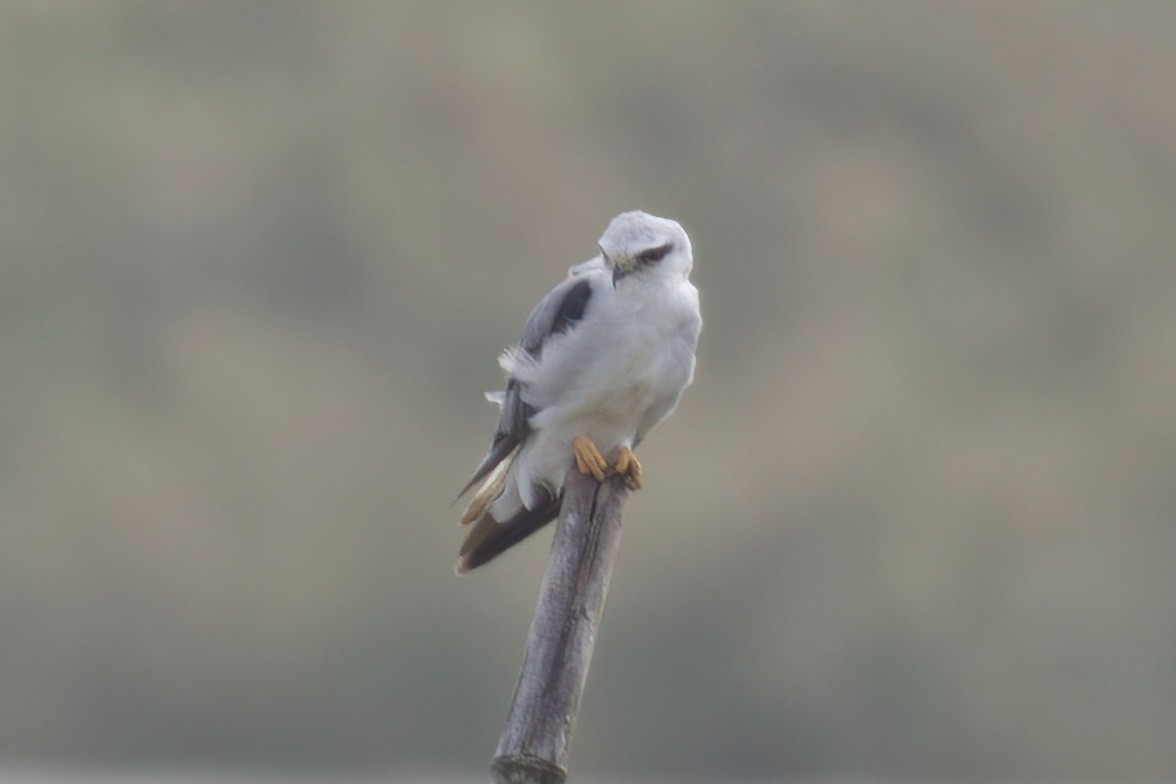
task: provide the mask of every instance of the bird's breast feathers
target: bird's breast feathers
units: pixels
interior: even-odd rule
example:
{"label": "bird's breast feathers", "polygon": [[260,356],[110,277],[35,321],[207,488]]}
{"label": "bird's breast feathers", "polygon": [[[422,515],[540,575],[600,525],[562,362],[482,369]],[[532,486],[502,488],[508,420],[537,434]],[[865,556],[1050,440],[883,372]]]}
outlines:
{"label": "bird's breast feathers", "polygon": [[605,312],[572,333],[559,338],[567,343],[567,351],[556,350],[543,358],[562,368],[549,367],[532,377],[561,381],[557,390],[540,383],[527,391],[539,408],[551,408],[547,417],[542,410],[533,424],[538,427],[554,425],[555,421],[588,417],[627,431],[635,428],[648,409],[660,405],[668,398],[676,398],[692,379],[698,328],[697,291],[687,281],[679,288],[659,292],[636,302],[620,296],[603,296],[592,304]]}

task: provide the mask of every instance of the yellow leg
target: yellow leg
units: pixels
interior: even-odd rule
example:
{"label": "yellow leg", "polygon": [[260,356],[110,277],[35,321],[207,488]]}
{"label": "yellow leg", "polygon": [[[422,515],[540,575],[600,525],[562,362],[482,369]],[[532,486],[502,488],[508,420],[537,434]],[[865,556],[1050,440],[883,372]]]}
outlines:
{"label": "yellow leg", "polygon": [[642,485],[642,468],[633,450],[627,446],[620,446],[617,451],[614,469],[617,474],[623,477],[626,485],[632,490],[639,490]]}
{"label": "yellow leg", "polygon": [[571,441],[577,469],[582,473],[593,476],[597,481],[605,480],[608,463],[594,443],[584,435],[578,435]]}

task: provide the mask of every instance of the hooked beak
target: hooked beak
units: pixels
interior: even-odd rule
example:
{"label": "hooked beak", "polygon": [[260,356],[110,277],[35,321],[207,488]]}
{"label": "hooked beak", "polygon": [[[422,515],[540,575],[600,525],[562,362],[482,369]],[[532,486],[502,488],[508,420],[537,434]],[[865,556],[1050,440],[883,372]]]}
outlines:
{"label": "hooked beak", "polygon": [[603,247],[598,244],[601,256],[607,266],[612,268],[612,279],[613,287],[615,288],[618,280],[624,275],[613,262],[605,251]]}
{"label": "hooked beak", "polygon": [[628,263],[612,263],[612,279],[614,288],[621,279],[628,276],[637,270],[637,265]]}
{"label": "hooked beak", "polygon": [[613,287],[616,288],[617,283],[623,278],[635,271],[635,267],[624,263],[623,260],[620,264],[614,260],[600,247],[601,255],[607,266],[611,268],[612,272],[612,279]]}

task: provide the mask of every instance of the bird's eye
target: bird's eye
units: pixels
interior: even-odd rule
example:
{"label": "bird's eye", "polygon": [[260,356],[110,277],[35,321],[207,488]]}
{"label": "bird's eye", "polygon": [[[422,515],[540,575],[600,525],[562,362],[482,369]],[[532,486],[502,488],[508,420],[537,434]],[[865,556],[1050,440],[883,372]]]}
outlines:
{"label": "bird's eye", "polygon": [[672,248],[672,244],[668,243],[663,245],[643,251],[637,256],[637,262],[644,264],[655,263],[661,261],[669,252]]}

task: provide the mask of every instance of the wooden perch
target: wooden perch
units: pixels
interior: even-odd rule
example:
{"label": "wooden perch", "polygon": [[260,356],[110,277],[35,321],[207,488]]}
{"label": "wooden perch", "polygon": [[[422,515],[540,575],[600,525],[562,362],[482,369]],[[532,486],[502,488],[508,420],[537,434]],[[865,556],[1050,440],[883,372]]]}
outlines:
{"label": "wooden perch", "polygon": [[564,498],[525,651],[520,676],[491,769],[495,784],[562,784],[567,777],[566,760],[621,534],[623,506],[630,492],[616,475],[601,483],[573,469],[565,479]]}

